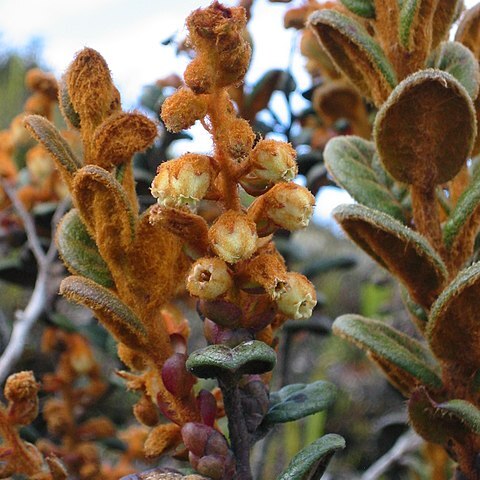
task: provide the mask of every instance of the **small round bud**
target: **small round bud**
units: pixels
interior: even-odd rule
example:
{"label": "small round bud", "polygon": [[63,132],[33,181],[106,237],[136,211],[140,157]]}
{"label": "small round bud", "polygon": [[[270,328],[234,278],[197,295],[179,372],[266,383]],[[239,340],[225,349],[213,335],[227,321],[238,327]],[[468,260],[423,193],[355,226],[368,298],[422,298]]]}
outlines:
{"label": "small round bud", "polygon": [[248,157],[253,146],[255,135],[248,121],[241,118],[235,118],[233,121],[229,122],[227,127],[228,133],[225,140],[228,152],[236,163],[240,163]]}
{"label": "small round bud", "polygon": [[208,233],[210,242],[215,253],[228,263],[233,263],[250,258],[256,250],[258,237],[257,235],[255,223],[250,220],[247,216],[241,213],[233,211],[228,211],[222,214],[212,226]]}
{"label": "small round bud", "polygon": [[208,300],[212,300],[222,295],[232,287],[233,282],[226,264],[223,260],[217,257],[209,258],[204,257],[196,261],[193,265],[187,278],[186,287],[191,294],[197,297]]}
{"label": "small round bud", "polygon": [[161,374],[163,383],[168,391],[179,398],[184,398],[189,395],[196,380],[195,377],[186,370],[185,363],[187,358],[185,354],[175,353],[167,359],[162,368]]}
{"label": "small round bud", "polygon": [[306,319],[310,317],[317,302],[315,289],[306,277],[298,273],[293,272],[289,272],[288,275],[287,289],[277,300],[277,305],[280,311],[292,319]]}
{"label": "small round bud", "polygon": [[253,202],[248,211],[248,216],[255,221],[260,236],[265,236],[273,232],[277,228],[281,228],[292,231],[304,228],[307,226],[313,213],[315,202],[314,196],[305,188],[293,183],[282,183],[276,185],[270,190]]}
{"label": "small round bud", "polygon": [[255,177],[269,183],[288,182],[293,180],[297,176],[298,168],[295,160],[296,153],[292,146],[288,143],[272,140],[260,140],[253,150],[250,158],[253,168],[250,174]]}
{"label": "small round bud", "polygon": [[178,132],[190,128],[198,120],[202,119],[207,114],[207,104],[204,96],[200,95],[195,95],[193,91],[186,87],[182,87],[164,101],[161,111],[161,117],[167,129],[172,132]]}
{"label": "small round bud", "polygon": [[215,173],[212,167],[210,157],[204,155],[188,153],[175,160],[172,160],[162,163],[157,170],[157,174],[152,183],[151,192],[159,204],[168,207],[194,207],[206,194],[212,182]]}
{"label": "small round bud", "polygon": [[39,386],[35,379],[32,371],[23,371],[10,375],[7,379],[4,389],[4,396],[11,402],[13,402],[31,399],[36,397],[39,390]]}

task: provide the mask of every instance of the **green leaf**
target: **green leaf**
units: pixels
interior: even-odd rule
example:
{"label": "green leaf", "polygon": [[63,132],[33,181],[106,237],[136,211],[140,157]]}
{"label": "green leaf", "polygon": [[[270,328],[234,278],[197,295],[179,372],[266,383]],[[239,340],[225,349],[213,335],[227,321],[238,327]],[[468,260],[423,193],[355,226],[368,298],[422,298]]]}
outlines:
{"label": "green leaf", "polygon": [[69,179],[82,165],[80,160],[76,158],[65,139],[61,135],[53,124],[45,118],[39,115],[28,115],[25,120],[25,124],[27,128],[31,133],[46,149],[52,156],[61,172],[63,177]]}
{"label": "green leaf", "polygon": [[337,11],[326,9],[315,11],[309,18],[309,25],[317,35],[321,43],[339,69],[359,90],[365,96],[373,99],[378,107],[383,103],[397,83],[395,71],[381,48],[362,25],[353,19]]}
{"label": "green leaf", "polygon": [[80,218],[77,210],[72,208],[63,218],[57,227],[56,240],[58,249],[63,261],[71,272],[88,278],[105,287],[112,287],[114,283],[107,265],[100,255],[97,246],[88,233]]}
{"label": "green leaf", "polygon": [[478,434],[480,433],[480,411],[473,405],[466,401],[457,399],[439,403],[435,401],[424,387],[419,387],[412,394],[408,402],[408,410],[410,422],[417,432],[427,441],[445,445],[449,439],[454,439],[463,443],[465,436],[472,432]]}
{"label": "green leaf", "polygon": [[276,480],[320,480],[328,465],[331,458],[336,451],[345,448],[345,441],[341,436],[334,434],[329,434],[322,437],[299,452],[291,461],[287,467]]}
{"label": "green leaf", "polygon": [[479,89],[479,77],[480,75],[478,62],[471,51],[459,42],[442,42],[430,56],[427,63],[428,67],[442,70],[448,72],[459,81],[468,93],[473,102],[478,95]]}
{"label": "green leaf", "polygon": [[468,188],[463,193],[458,200],[453,211],[451,213],[443,228],[443,234],[444,242],[447,248],[451,248],[458,239],[471,227],[470,220],[477,217],[480,205],[480,176],[476,176],[472,181]]}
{"label": "green leaf", "polygon": [[342,205],[334,210],[333,215],[352,240],[382,266],[387,269],[404,284],[413,300],[422,306],[428,308],[438,296],[442,290],[447,276],[447,271],[443,262],[424,237],[405,226],[387,214],[359,205]]}
{"label": "green leaf", "polygon": [[324,158],[326,166],[337,183],[343,188],[358,202],[364,205],[384,212],[399,220],[404,221],[403,208],[387,187],[382,184],[373,166],[373,161],[375,154],[375,145],[359,137],[351,136],[342,136],[331,139],[324,150]]}
{"label": "green leaf", "polygon": [[81,124],[80,117],[73,107],[66,83],[62,80],[59,85],[59,103],[61,111],[63,116],[71,126],[77,129],[81,129]]}
{"label": "green leaf", "polygon": [[196,376],[202,378],[215,378],[228,375],[259,374],[267,372],[272,370],[276,361],[276,355],[273,349],[263,342],[254,340],[242,343],[232,349],[222,344],[212,345],[193,352],[189,357],[186,363],[186,368]]}
{"label": "green leaf", "polygon": [[374,138],[381,161],[388,172],[398,181],[410,184],[427,185],[445,183],[454,177],[464,165],[472,149],[476,134],[476,117],[473,103],[464,87],[449,73],[438,70],[429,69],[420,71],[408,77],[397,86],[376,116],[374,128]]}
{"label": "green leaf", "polygon": [[447,413],[461,421],[464,426],[473,433],[480,434],[480,410],[469,402],[461,399],[456,399],[441,403],[436,405],[439,410]]}
{"label": "green leaf", "polygon": [[120,341],[131,348],[136,349],[144,349],[146,340],[146,332],[141,322],[133,312],[110,290],[97,284],[93,280],[78,276],[71,276],[64,279],[60,286],[60,293],[70,300],[90,308],[105,327]]}
{"label": "green leaf", "polygon": [[480,338],[480,324],[478,320],[478,314],[480,307],[480,261],[460,272],[456,278],[447,286],[432,307],[426,332],[432,350],[438,358],[468,368],[477,369],[480,365],[480,350],[478,346],[478,338]]}
{"label": "green leaf", "polygon": [[333,404],[337,394],[337,388],[332,383],[323,381],[317,381],[310,384],[295,384],[289,385],[276,392],[271,393],[270,398],[270,407],[264,419],[264,422],[270,424],[284,423],[294,421],[327,409]]}
{"label": "green leaf", "polygon": [[399,22],[399,37],[401,45],[408,50],[412,49],[413,43],[414,31],[416,26],[416,22],[422,2],[422,0],[404,0],[401,7]]}
{"label": "green leaf", "polygon": [[401,381],[402,385],[409,390],[414,388],[417,383],[421,383],[438,390],[443,385],[435,370],[434,361],[429,352],[424,346],[415,340],[377,320],[369,319],[358,315],[348,314],[337,318],[333,325],[333,332],[355,344],[360,348],[370,353],[389,374],[388,368],[397,382]]}
{"label": "green leaf", "polygon": [[375,9],[374,4],[372,0],[341,0],[341,3],[353,13],[361,17],[371,19],[375,18]]}

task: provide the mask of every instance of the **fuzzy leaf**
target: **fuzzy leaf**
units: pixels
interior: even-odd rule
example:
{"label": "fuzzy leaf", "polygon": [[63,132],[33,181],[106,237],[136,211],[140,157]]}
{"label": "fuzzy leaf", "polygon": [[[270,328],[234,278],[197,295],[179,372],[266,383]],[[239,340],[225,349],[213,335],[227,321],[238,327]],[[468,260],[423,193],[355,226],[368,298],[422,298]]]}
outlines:
{"label": "fuzzy leaf", "polygon": [[53,124],[45,118],[39,115],[28,115],[25,120],[25,124],[27,128],[37,141],[38,140],[52,156],[65,181],[70,182],[72,176],[82,165],[80,160],[76,158],[65,139],[61,135]]}
{"label": "fuzzy leaf", "polygon": [[414,301],[424,307],[429,308],[442,290],[447,274],[446,268],[442,260],[423,237],[386,214],[360,205],[343,205],[335,209],[333,213],[335,218],[353,241],[382,266],[387,269],[403,283]]}
{"label": "fuzzy leaf", "polygon": [[446,444],[449,439],[452,438],[462,441],[462,438],[467,434],[469,430],[474,432],[479,433],[479,412],[474,406],[463,400],[453,400],[443,403],[437,403],[430,396],[425,388],[421,387],[413,392],[408,402],[408,410],[410,422],[416,431],[426,440],[433,443]]}
{"label": "fuzzy leaf", "polygon": [[480,308],[480,261],[459,273],[457,277],[444,290],[432,307],[426,332],[432,350],[438,358],[468,367],[477,369],[480,365],[480,350],[478,346],[478,339],[480,335],[480,324],[478,320],[478,312]]}
{"label": "fuzzy leaf", "polygon": [[437,389],[441,388],[442,382],[435,372],[432,358],[428,350],[417,341],[377,320],[369,319],[358,315],[348,314],[337,318],[333,325],[333,332],[338,335],[352,342],[362,349],[381,359],[381,366],[386,366],[385,361],[391,368],[395,367],[395,375],[403,377],[402,381],[412,389],[418,383]]}
{"label": "fuzzy leaf", "polygon": [[336,11],[325,9],[314,12],[309,19],[309,25],[315,32],[323,46],[339,69],[360,91],[364,96],[372,98],[376,105],[381,106],[397,83],[396,74],[381,48],[369,34],[364,27],[351,18]]}
{"label": "fuzzy leaf", "polygon": [[468,229],[476,226],[470,224],[477,219],[480,205],[480,176],[478,176],[473,179],[471,184],[460,197],[443,228],[443,235],[445,244],[449,249],[454,245],[460,236],[464,236]]}
{"label": "fuzzy leaf", "polygon": [[93,280],[78,276],[71,276],[64,279],[60,286],[60,293],[70,300],[90,308],[98,318],[117,340],[134,349],[145,348],[146,332],[141,322],[129,308],[110,290],[97,284]]}
{"label": "fuzzy leaf", "polygon": [[95,131],[94,140],[96,159],[95,163],[104,168],[108,169],[115,165],[120,165],[130,160],[134,153],[142,151],[151,145],[157,135],[157,127],[155,123],[143,115],[138,113],[133,113],[121,112],[107,118]]}
{"label": "fuzzy leaf", "polygon": [[480,434],[480,410],[469,402],[461,399],[456,399],[441,403],[436,405],[439,410],[447,413],[461,421],[464,426],[473,433]]}
{"label": "fuzzy leaf", "polygon": [[324,410],[330,407],[333,403],[337,394],[337,388],[332,383],[323,381],[317,381],[310,384],[295,384],[289,385],[270,395],[270,408],[264,419],[265,423],[273,424],[290,422],[313,414]]}
{"label": "fuzzy leaf", "polygon": [[291,461],[287,467],[276,480],[319,480],[323,475],[333,454],[338,450],[345,448],[345,441],[341,436],[334,434],[328,434],[317,440],[299,452]]}
{"label": "fuzzy leaf", "polygon": [[471,151],[476,133],[476,120],[473,104],[465,89],[453,76],[445,72],[431,69],[421,71],[409,76],[396,87],[377,115],[374,128],[375,141],[380,158],[387,171],[397,180],[405,183],[421,185],[434,183],[438,184],[446,182],[454,177],[465,163]]}
{"label": "fuzzy leaf", "polygon": [[81,220],[76,209],[72,209],[63,218],[57,227],[56,240],[58,249],[63,261],[71,272],[88,278],[105,287],[112,287],[114,283],[107,265],[100,255],[97,247],[95,243],[91,238]]}
{"label": "fuzzy leaf", "polygon": [[372,167],[372,163],[375,152],[375,147],[373,143],[354,136],[342,136],[331,139],[324,150],[324,158],[326,166],[336,182],[350,194],[359,203],[386,213],[399,220],[404,220],[403,209],[389,189],[382,185]]}
{"label": "fuzzy leaf", "polygon": [[71,101],[65,81],[61,81],[59,85],[59,103],[62,114],[66,121],[73,127],[77,129],[81,129],[81,124],[79,115],[75,110],[71,102]]}
{"label": "fuzzy leaf", "polygon": [[471,51],[459,42],[442,42],[428,59],[427,66],[445,71],[449,73],[459,81],[468,93],[473,102],[478,95],[479,89],[479,79],[480,75],[478,62]]}
{"label": "fuzzy leaf", "polygon": [[480,57],[480,4],[476,4],[475,6],[465,12],[462,17],[455,36],[455,40],[461,43],[471,50],[478,60]]}
{"label": "fuzzy leaf", "polygon": [[104,250],[115,250],[116,255],[120,254],[119,249],[126,249],[130,244],[134,236],[135,221],[129,201],[121,184],[107,171],[95,165],[87,165],[76,173],[73,186],[73,193],[75,204],[81,215],[83,222],[95,240],[104,258],[109,262],[109,255],[104,255]]}
{"label": "fuzzy leaf", "polygon": [[353,13],[361,17],[372,19],[375,18],[375,9],[374,4],[372,0],[341,0],[341,3]]}
{"label": "fuzzy leaf", "polygon": [[186,363],[186,368],[196,376],[202,378],[214,378],[227,375],[258,374],[264,373],[272,370],[276,361],[276,355],[273,349],[263,342],[255,341],[244,342],[233,348],[230,348],[222,344],[212,345],[193,352],[189,357]]}
{"label": "fuzzy leaf", "polygon": [[432,43],[431,48],[434,49],[444,40],[448,39],[448,34],[453,23],[459,11],[459,8],[463,7],[463,0],[438,0],[433,19]]}

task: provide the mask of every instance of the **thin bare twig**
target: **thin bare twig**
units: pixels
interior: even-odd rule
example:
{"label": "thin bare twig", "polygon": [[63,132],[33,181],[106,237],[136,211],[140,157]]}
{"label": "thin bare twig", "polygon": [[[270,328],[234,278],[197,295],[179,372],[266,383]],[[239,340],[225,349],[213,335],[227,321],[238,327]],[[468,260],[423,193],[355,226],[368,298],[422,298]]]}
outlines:
{"label": "thin bare twig", "polygon": [[422,444],[425,441],[412,430],[409,430],[398,438],[396,442],[391,449],[373,464],[369,468],[361,477],[360,480],[376,480],[384,473],[408,453],[417,450]]}
{"label": "thin bare twig", "polygon": [[36,260],[39,265],[45,261],[45,254],[41,246],[39,238],[37,234],[32,216],[29,214],[16,194],[14,187],[7,181],[1,178],[0,183],[12,203],[17,213],[20,217],[24,225],[25,231],[27,236],[27,240]]}
{"label": "thin bare twig", "polygon": [[[47,289],[51,266],[55,259],[57,251],[54,240],[52,240],[46,253],[42,249],[35,227],[33,219],[20,202],[13,187],[2,181],[2,185],[22,220],[25,228],[28,243],[37,261],[38,271],[32,295],[24,311],[17,312],[16,318],[8,344],[0,358],[0,384],[5,380],[14,364],[22,354],[27,337],[32,327],[45,308],[48,295]],[[52,220],[52,233],[55,229],[56,225],[67,209],[69,201],[64,200],[57,207]]]}

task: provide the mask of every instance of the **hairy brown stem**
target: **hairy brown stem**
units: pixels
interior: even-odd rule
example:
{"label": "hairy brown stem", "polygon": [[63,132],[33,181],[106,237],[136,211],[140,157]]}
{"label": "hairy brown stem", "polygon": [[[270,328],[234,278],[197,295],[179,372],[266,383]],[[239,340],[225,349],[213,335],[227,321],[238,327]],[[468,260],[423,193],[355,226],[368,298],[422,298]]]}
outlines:
{"label": "hairy brown stem", "polygon": [[211,95],[209,103],[208,113],[211,124],[211,132],[213,136],[215,148],[215,158],[221,170],[219,175],[222,180],[221,188],[223,196],[223,200],[227,209],[241,211],[241,206],[234,166],[230,157],[224,144],[223,137],[225,133],[222,128],[222,116],[226,116],[224,110],[226,106],[225,101],[225,92],[219,91]]}
{"label": "hairy brown stem", "polygon": [[238,382],[236,378],[224,378],[218,380],[223,396],[225,410],[228,421],[231,447],[235,457],[236,463],[236,472],[233,480],[252,480],[252,476],[250,464],[250,445],[249,434],[247,430],[240,398],[240,393],[238,387]]}
{"label": "hairy brown stem", "polygon": [[411,193],[413,217],[416,228],[422,235],[426,237],[434,249],[444,258],[445,256],[445,249],[443,241],[440,221],[434,184],[421,186],[414,184],[411,187]]}

